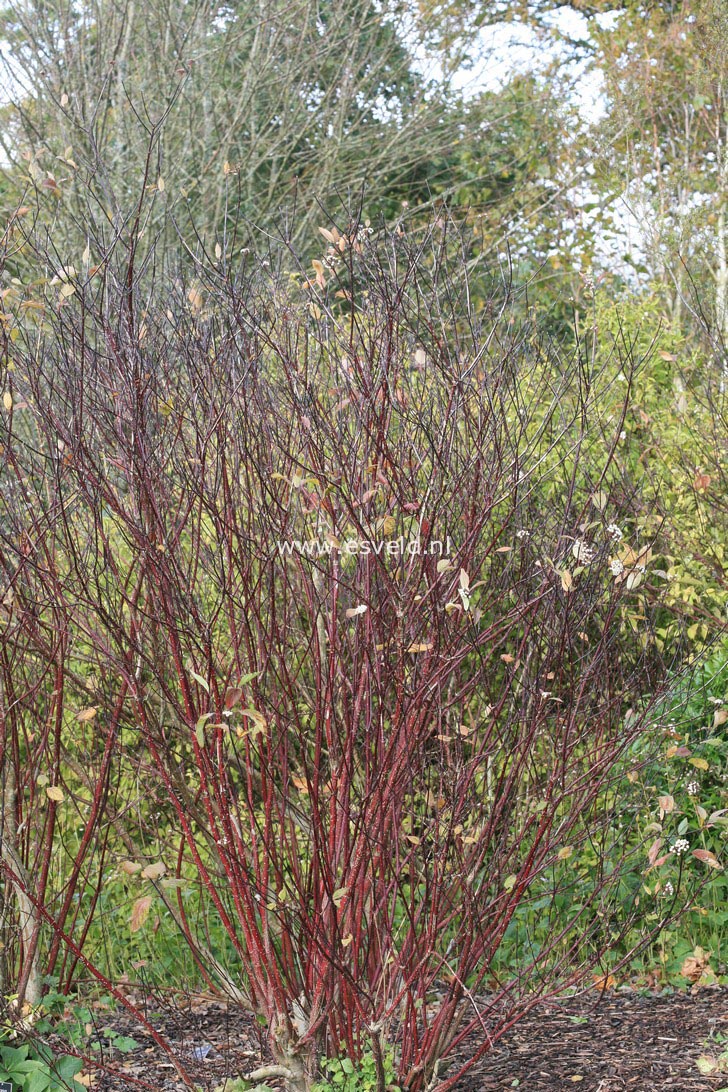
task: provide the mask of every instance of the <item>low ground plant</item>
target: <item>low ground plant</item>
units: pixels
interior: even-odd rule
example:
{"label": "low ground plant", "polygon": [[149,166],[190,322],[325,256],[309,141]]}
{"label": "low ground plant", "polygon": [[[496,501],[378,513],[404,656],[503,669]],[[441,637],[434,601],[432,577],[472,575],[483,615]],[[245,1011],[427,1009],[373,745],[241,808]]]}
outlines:
{"label": "low ground plant", "polygon": [[75,1080],[83,1068],[83,1062],[78,1056],[59,1054],[40,1044],[16,1042],[3,1038],[0,1031],[0,1080],[10,1083],[13,1088],[25,1092],[80,1092],[86,1086]]}

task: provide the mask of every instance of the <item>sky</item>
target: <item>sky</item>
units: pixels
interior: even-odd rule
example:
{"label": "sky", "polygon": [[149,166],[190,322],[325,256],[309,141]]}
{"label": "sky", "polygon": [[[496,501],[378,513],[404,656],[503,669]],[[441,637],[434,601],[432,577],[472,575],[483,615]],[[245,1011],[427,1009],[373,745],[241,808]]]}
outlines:
{"label": "sky", "polygon": [[[555,37],[550,49],[535,30],[520,23],[503,23],[483,27],[479,33],[473,63],[455,73],[452,82],[454,88],[461,91],[465,97],[473,97],[484,91],[498,92],[517,72],[537,72],[558,58],[560,50],[565,62],[565,73],[571,81],[573,98],[586,125],[596,123],[607,113],[602,74],[583,60],[568,59],[565,45],[559,46]],[[629,281],[635,281],[634,265],[644,261],[644,232],[626,193],[614,201],[610,212],[615,233],[598,248],[598,258],[604,266],[618,272]],[[572,39],[585,40],[589,37],[589,20],[569,6],[554,11],[552,22],[556,30]],[[574,194],[578,194],[582,204],[595,200],[595,194],[591,192],[588,174],[574,179]],[[619,18],[619,12],[607,12],[592,17],[602,29],[609,29]],[[432,79],[442,78],[432,58],[420,58],[422,71]],[[626,263],[624,255],[629,253],[632,260]]]}
{"label": "sky", "polygon": [[[497,91],[503,88],[516,72],[538,70],[556,58],[559,51],[555,41],[551,49],[545,48],[543,40],[534,29],[523,24],[506,22],[482,27],[478,35],[473,63],[455,73],[452,81],[453,87],[469,98],[483,91]],[[604,113],[601,77],[598,71],[588,69],[584,62],[571,62],[568,66],[569,73],[575,78],[580,109],[587,121],[595,120]],[[575,38],[587,39],[588,35],[588,19],[569,7],[563,7],[556,10],[551,21],[556,30]],[[442,77],[434,58],[421,56],[420,61],[423,72],[435,80]],[[606,28],[618,18],[618,13],[605,13],[594,17],[601,28]]]}

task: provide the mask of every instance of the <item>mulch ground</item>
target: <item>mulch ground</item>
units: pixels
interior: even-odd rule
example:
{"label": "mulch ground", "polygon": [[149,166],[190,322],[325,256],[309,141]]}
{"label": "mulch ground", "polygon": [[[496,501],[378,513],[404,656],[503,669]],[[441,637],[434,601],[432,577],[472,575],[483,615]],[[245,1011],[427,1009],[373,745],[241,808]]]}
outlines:
{"label": "mulch ground", "polygon": [[[563,1092],[572,1088],[587,1092],[713,1092],[728,1087],[728,1071],[705,1077],[695,1064],[700,1056],[715,1057],[728,1047],[728,988],[708,987],[696,993],[648,994],[616,990],[548,1004],[534,1011],[506,1035],[459,1083],[460,1092],[499,1092],[510,1088],[530,1092]],[[199,1001],[183,1007],[150,1006],[149,1014],[155,1027],[175,1046],[175,1051],[201,1088],[211,1092],[227,1076],[241,1075],[267,1060],[264,1033],[250,1017],[210,1001]],[[92,1086],[98,1092],[140,1092],[141,1087],[159,1092],[181,1092],[184,1087],[167,1055],[118,1012],[99,1024],[135,1038],[140,1046],[124,1057],[106,1052],[104,1060],[115,1072],[98,1073]]]}

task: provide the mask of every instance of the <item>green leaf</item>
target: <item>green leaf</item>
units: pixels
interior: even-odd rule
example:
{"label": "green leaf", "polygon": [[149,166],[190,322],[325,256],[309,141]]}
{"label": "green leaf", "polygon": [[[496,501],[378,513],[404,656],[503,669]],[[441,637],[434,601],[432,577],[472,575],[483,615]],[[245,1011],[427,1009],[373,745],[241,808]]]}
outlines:
{"label": "green leaf", "polygon": [[55,1064],[55,1068],[59,1078],[64,1082],[71,1083],[73,1078],[83,1069],[83,1063],[81,1059],[68,1055],[64,1055],[57,1059]]}
{"label": "green leaf", "polygon": [[28,1076],[28,1078],[24,1083],[24,1092],[45,1092],[52,1087],[53,1081],[51,1074],[47,1067],[39,1063],[38,1068]]}
{"label": "green leaf", "polygon": [[190,673],[197,683],[209,694],[209,685],[205,679],[199,674],[193,670],[191,670]]}
{"label": "green leaf", "polygon": [[199,717],[195,727],[195,736],[198,744],[201,748],[205,746],[205,741],[204,728],[207,721],[214,715],[212,712],[207,712]]}
{"label": "green leaf", "polygon": [[26,1044],[18,1048],[7,1046],[3,1046],[0,1050],[0,1055],[4,1064],[8,1066],[12,1066],[27,1059],[29,1049]]}

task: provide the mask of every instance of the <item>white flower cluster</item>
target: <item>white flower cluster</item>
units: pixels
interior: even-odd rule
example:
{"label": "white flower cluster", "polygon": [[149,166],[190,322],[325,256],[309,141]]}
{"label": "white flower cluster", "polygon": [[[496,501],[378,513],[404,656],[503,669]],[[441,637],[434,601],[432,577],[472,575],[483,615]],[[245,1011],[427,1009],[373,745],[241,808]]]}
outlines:
{"label": "white flower cluster", "polygon": [[607,526],[607,532],[613,540],[617,542],[622,540],[623,536],[623,533],[619,527],[616,524],[612,523]]}
{"label": "white flower cluster", "polygon": [[572,553],[577,562],[584,564],[588,564],[594,559],[596,551],[590,544],[583,540],[577,538],[572,547]]}
{"label": "white flower cluster", "polygon": [[671,852],[675,853],[676,856],[680,856],[686,854],[689,850],[690,846],[688,840],[684,838],[678,838],[671,847]]}
{"label": "white flower cluster", "polygon": [[525,540],[530,536],[530,532],[525,529],[521,529],[516,532],[516,538],[520,540]]}
{"label": "white flower cluster", "polygon": [[698,781],[692,780],[687,784],[686,788],[688,795],[693,796],[698,796],[700,789],[700,785]]}
{"label": "white flower cluster", "polygon": [[664,886],[661,893],[663,898],[669,898],[673,896],[674,892],[674,888],[672,883],[668,880]]}
{"label": "white flower cluster", "polygon": [[612,574],[616,577],[621,575],[624,571],[624,564],[619,558],[615,558],[610,561],[610,570]]}

